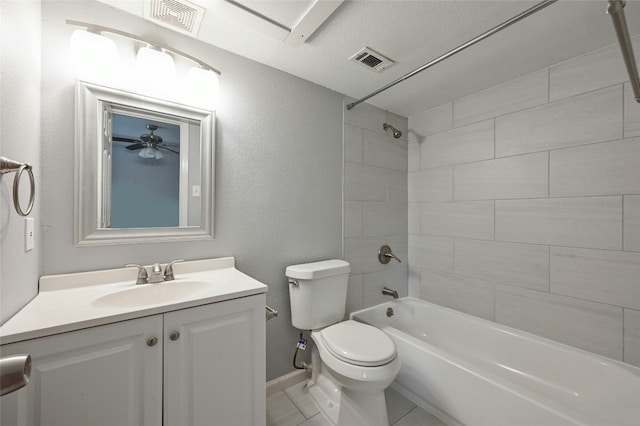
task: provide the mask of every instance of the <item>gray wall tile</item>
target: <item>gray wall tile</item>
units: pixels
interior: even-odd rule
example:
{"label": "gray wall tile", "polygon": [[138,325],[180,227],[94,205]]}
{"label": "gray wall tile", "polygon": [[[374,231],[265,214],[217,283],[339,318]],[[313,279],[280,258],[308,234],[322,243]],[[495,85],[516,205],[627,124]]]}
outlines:
{"label": "gray wall tile", "polygon": [[363,163],[363,129],[348,124],[344,124],[344,161],[355,163]]}
{"label": "gray wall tile", "polygon": [[526,331],[583,349],[616,359],[622,360],[622,342],[623,338],[622,313],[622,308],[618,307],[535,291],[498,285],[495,291],[495,321],[499,323]]}
{"label": "gray wall tile", "polygon": [[630,83],[624,84],[624,137],[626,138],[640,136],[640,105],[635,99]]}
{"label": "gray wall tile", "polygon": [[627,81],[628,77],[618,42],[605,47],[571,59],[550,67],[550,100],[553,101],[577,95]]}
{"label": "gray wall tile", "polygon": [[611,140],[622,139],[622,101],[623,97],[622,84],[533,108],[496,118],[495,139],[496,157],[506,156]]}
{"label": "gray wall tile", "polygon": [[421,147],[421,142],[417,140],[413,140],[408,142],[408,171],[411,172],[415,171],[419,171],[421,167],[420,153]]}
{"label": "gray wall tile", "polygon": [[451,201],[453,196],[453,167],[439,167],[441,168],[428,169],[416,172],[410,172],[408,175],[408,200],[411,202],[426,201]]}
{"label": "gray wall tile", "polygon": [[550,151],[550,193],[551,197],[602,195],[609,195],[631,193],[640,191],[640,138],[637,138]]}
{"label": "gray wall tile", "polygon": [[389,203],[365,202],[363,206],[363,236],[380,236],[407,235],[408,229],[408,212],[406,203]]}
{"label": "gray wall tile", "polygon": [[344,238],[348,238],[361,237],[363,234],[363,202],[357,201],[344,201]]}
{"label": "gray wall tile", "polygon": [[345,96],[344,101],[344,122],[355,126],[381,134],[385,133],[382,126],[386,119],[387,114],[386,111],[365,102],[350,110],[346,109],[346,105],[356,100]]}
{"label": "gray wall tile", "polygon": [[378,252],[381,246],[386,244],[390,246],[395,254],[403,261],[408,258],[407,240],[407,236],[395,236],[391,237],[374,237],[352,238],[344,240],[344,259],[350,263],[351,267],[351,273],[355,275],[363,273],[374,272],[401,267],[406,264],[393,261],[386,265],[382,264],[378,261]]}
{"label": "gray wall tile", "polygon": [[519,287],[524,287],[544,291],[549,291],[549,246],[460,239],[456,239],[454,243],[454,273]]}
{"label": "gray wall tile", "polygon": [[387,193],[389,173],[381,168],[370,166],[351,163],[346,162],[344,166],[344,199],[348,201],[387,201]]}
{"label": "gray wall tile", "polygon": [[544,69],[490,88],[458,100],[454,101],[454,123],[455,127],[495,117],[546,103],[548,99],[548,70]]}
{"label": "gray wall tile", "polygon": [[454,166],[454,200],[475,200],[546,197],[548,193],[548,152],[537,153],[484,161]]}
{"label": "gray wall tile", "polygon": [[640,367],[640,311],[628,309],[624,309],[624,361],[634,365]]}
{"label": "gray wall tile", "polygon": [[407,270],[406,265],[404,266],[371,273],[364,274],[363,279],[363,307],[368,307],[387,302],[392,299],[390,297],[382,294],[382,288],[385,287],[398,291],[399,298],[407,296]]}
{"label": "gray wall tile", "polygon": [[363,309],[363,277],[362,273],[357,275],[349,275],[347,296],[346,307],[345,311],[347,315],[352,312],[358,310]]}
{"label": "gray wall tile", "polygon": [[552,199],[506,200],[496,200],[495,230],[496,240],[505,241],[609,249],[622,249],[622,197],[609,197],[562,198]]}
{"label": "gray wall tile", "polygon": [[420,225],[421,217],[421,203],[413,202],[408,203],[408,235],[421,235],[421,223]]}
{"label": "gray wall tile", "polygon": [[488,120],[482,122],[453,129],[439,134],[428,136],[423,140],[421,147],[421,165],[422,169],[437,167],[494,158],[494,125],[493,120]]}
{"label": "gray wall tile", "polygon": [[420,298],[421,286],[421,269],[417,267],[408,266],[408,296],[418,298]]}
{"label": "gray wall tile", "polygon": [[465,202],[423,203],[422,210],[421,231],[423,235],[440,236],[481,239],[490,240],[494,239],[494,201],[471,201]]}
{"label": "gray wall tile", "polygon": [[407,142],[402,140],[395,140],[394,138],[364,130],[363,160],[364,164],[402,171],[407,171],[408,157],[407,146]]}
{"label": "gray wall tile", "polygon": [[422,286],[421,291],[421,298],[428,301],[486,319],[494,321],[494,286],[492,283],[480,280],[427,269],[423,269],[421,273]]}
{"label": "gray wall tile", "polygon": [[640,252],[640,195],[629,195],[624,197],[624,250]]}
{"label": "gray wall tile", "polygon": [[636,253],[616,251],[552,247],[550,259],[551,270],[550,281],[551,292],[588,300],[636,309],[640,309],[640,253]]}
{"label": "gray wall tile", "polygon": [[411,235],[408,240],[409,254],[408,261],[410,265],[421,268],[429,268],[441,271],[452,272],[454,259],[454,243],[452,238],[442,237],[416,236]]}
{"label": "gray wall tile", "polygon": [[408,123],[409,128],[408,135],[409,140],[418,140],[428,135],[442,132],[453,128],[453,105],[452,101],[447,103],[426,111],[409,118]]}

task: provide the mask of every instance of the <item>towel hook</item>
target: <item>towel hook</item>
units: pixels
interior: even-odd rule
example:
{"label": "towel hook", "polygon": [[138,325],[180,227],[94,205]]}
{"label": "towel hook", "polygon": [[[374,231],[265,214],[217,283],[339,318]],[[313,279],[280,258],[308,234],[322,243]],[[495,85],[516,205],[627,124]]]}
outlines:
{"label": "towel hook", "polygon": [[[27,163],[21,163],[4,157],[0,157],[0,174],[4,174],[14,172],[16,172],[13,184],[13,201],[16,212],[21,216],[26,216],[30,214],[34,205],[35,193],[35,181],[31,165]],[[19,192],[20,179],[24,171],[28,172],[30,183],[30,194],[28,206],[25,212],[20,205]]]}

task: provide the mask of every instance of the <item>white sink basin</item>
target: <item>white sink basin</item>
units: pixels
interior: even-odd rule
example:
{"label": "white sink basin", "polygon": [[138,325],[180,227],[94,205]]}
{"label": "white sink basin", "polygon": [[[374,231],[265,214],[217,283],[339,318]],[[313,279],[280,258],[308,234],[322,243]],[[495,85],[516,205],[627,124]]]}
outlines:
{"label": "white sink basin", "polygon": [[91,305],[101,307],[129,307],[153,305],[190,298],[206,292],[211,289],[212,283],[204,281],[190,281],[176,280],[176,281],[157,283],[159,284],[151,284],[133,285],[129,288],[97,298]]}

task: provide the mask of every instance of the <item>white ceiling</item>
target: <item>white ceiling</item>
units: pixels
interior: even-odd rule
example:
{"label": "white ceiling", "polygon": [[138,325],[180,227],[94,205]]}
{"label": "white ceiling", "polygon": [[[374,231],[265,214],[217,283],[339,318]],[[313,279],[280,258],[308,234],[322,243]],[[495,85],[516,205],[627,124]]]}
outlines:
{"label": "white ceiling", "polygon": [[[404,1],[334,1],[335,11],[327,18],[312,11],[316,0],[190,0],[206,9],[197,39],[358,99],[366,95],[534,5],[537,1]],[[603,0],[593,1],[560,1],[375,97],[367,102],[408,117],[446,102],[542,68],[616,41],[611,19],[605,12],[607,2]],[[364,46],[368,46],[397,63],[379,74],[347,60]],[[294,30],[304,19],[321,21],[319,28],[297,47],[283,39],[283,28]],[[628,0],[625,10],[630,34],[640,34],[640,0]],[[143,0],[101,0],[103,2],[143,17]],[[249,13],[248,8],[278,24],[274,24]]]}

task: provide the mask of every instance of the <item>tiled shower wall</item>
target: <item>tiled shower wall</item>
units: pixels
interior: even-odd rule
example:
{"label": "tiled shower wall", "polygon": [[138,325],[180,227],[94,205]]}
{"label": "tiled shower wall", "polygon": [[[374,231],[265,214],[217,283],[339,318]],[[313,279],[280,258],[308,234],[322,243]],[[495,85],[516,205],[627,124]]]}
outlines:
{"label": "tiled shower wall", "polygon": [[[618,45],[611,45],[438,107],[409,118],[408,177],[409,223],[409,293],[442,305],[640,366],[640,104],[634,103]],[[636,52],[640,51],[640,38],[634,38]]]}
{"label": "tiled shower wall", "polygon": [[[347,303],[347,313],[352,311],[384,302],[390,298],[380,293],[384,286],[397,290],[401,296],[407,295],[407,157],[407,118],[396,115],[367,104],[361,104],[351,110],[344,110],[344,257],[351,265]],[[399,263],[393,260],[387,265],[380,264],[377,257],[378,249],[385,244],[389,245],[393,251],[403,262]],[[383,123],[389,123],[403,133],[401,139],[394,139],[389,131],[383,131]],[[353,100],[345,97],[345,105]]]}

